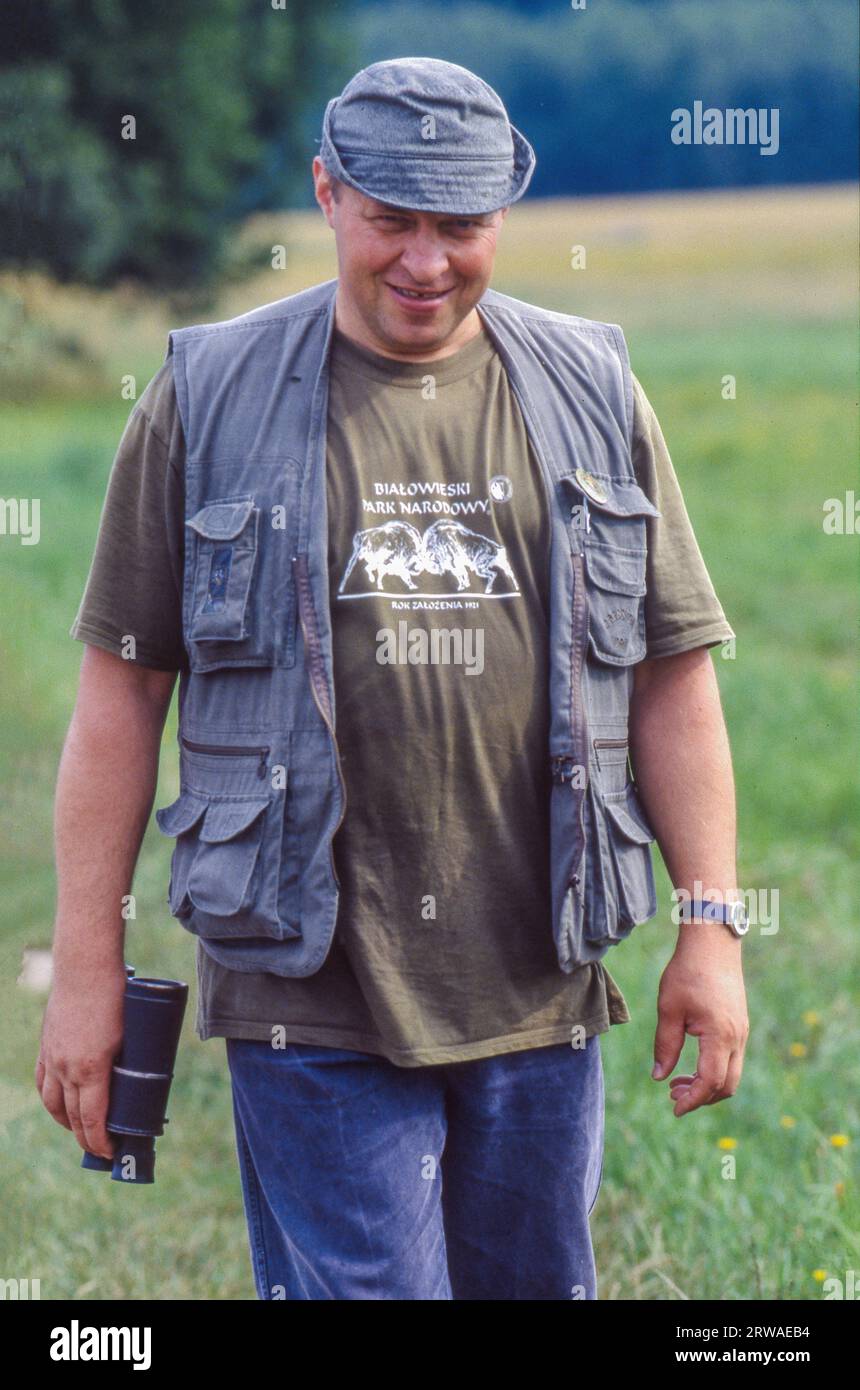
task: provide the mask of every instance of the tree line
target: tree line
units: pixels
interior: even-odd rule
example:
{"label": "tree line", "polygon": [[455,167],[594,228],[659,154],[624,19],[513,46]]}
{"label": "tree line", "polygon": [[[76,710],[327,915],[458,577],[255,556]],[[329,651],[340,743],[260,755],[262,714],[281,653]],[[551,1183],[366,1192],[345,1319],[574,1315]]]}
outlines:
{"label": "tree line", "polygon": [[[427,53],[472,67],[500,92],[514,122],[534,144],[539,158],[529,197],[836,180],[857,176],[856,9],[852,0],[585,0],[576,7],[563,0],[392,0],[376,5],[344,0],[29,0],[5,7],[0,76],[0,266],[43,266],[60,279],[107,285],[124,276],[174,290],[212,281],[222,267],[230,228],[250,212],[311,204],[310,166],[326,102],[360,66],[386,57]],[[699,108],[778,112],[778,148],[761,153],[760,143],[673,139],[679,109],[695,114]]]}

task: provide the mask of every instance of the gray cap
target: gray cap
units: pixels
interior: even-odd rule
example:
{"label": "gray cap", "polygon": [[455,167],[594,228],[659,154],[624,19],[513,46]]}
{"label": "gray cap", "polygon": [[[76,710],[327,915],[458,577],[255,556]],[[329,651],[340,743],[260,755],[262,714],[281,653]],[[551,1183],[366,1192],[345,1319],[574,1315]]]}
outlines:
{"label": "gray cap", "polygon": [[531,145],[509,120],[501,99],[488,84],[464,67],[437,59],[412,57],[377,62],[359,71],[326,107],[320,153],[323,166],[343,182],[378,201],[418,211],[464,214],[488,213],[510,205],[524,195],[537,161]]}

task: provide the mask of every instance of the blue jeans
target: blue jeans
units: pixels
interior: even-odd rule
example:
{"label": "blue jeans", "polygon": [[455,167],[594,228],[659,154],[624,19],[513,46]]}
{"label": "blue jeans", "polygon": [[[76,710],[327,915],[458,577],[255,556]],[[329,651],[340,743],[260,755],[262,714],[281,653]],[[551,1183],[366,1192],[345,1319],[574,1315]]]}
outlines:
{"label": "blue jeans", "polygon": [[596,1297],[596,1275],[588,1219],[601,1185],[603,1167],[604,1087],[599,1034],[578,1050],[565,1043],[451,1064],[404,1068],[369,1053],[295,1044],[277,1050],[264,1041],[227,1039],[238,1155],[256,1288],[261,1299],[336,1300],[561,1300]]}

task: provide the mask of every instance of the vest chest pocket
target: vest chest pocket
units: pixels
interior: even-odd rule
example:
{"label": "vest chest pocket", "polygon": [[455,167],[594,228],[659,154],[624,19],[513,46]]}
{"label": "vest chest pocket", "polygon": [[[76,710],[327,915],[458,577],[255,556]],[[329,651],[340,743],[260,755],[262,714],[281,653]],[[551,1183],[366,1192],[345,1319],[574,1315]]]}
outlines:
{"label": "vest chest pocket", "polygon": [[604,664],[624,666],[639,662],[646,654],[644,597],[646,593],[646,518],[661,515],[635,481],[591,474],[579,469],[562,479],[570,515],[570,528],[576,532],[584,558],[587,579],[589,656]]}
{"label": "vest chest pocket", "polygon": [[290,665],[294,662],[293,599],[285,565],[289,543],[285,532],[266,525],[268,514],[249,493],[210,500],[187,520],[186,601],[184,628],[191,670],[201,672],[230,667]]}
{"label": "vest chest pocket", "polygon": [[629,549],[606,545],[585,543],[584,554],[588,585],[588,627],[590,653],[601,662],[616,665],[629,665],[642,660],[647,653],[644,598],[646,587],[646,549]]}

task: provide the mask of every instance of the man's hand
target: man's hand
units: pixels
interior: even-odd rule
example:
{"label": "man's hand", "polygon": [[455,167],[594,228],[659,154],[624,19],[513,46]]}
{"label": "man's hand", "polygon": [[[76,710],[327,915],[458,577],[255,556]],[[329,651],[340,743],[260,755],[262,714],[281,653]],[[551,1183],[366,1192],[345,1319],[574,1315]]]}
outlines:
{"label": "man's hand", "polygon": [[94,974],[87,972],[86,978],[63,976],[53,988],[45,1013],[35,1079],[44,1106],[57,1122],[72,1130],[81,1148],[108,1159],[113,1157],[113,1140],[106,1128],[112,1063],[120,1050],[122,1039],[125,968],[121,967]]}
{"label": "man's hand", "polygon": [[670,1087],[675,1116],[681,1116],[703,1105],[714,1104],[733,1095],[739,1086],[749,1025],[741,961],[741,942],[731,937],[727,928],[719,923],[686,923],[681,929],[678,945],[662,976],[658,996],[658,1022],[655,1038],[655,1079],[665,1079],[677,1064],[687,1033],[700,1039],[695,1075],[681,1075],[671,1078]]}

